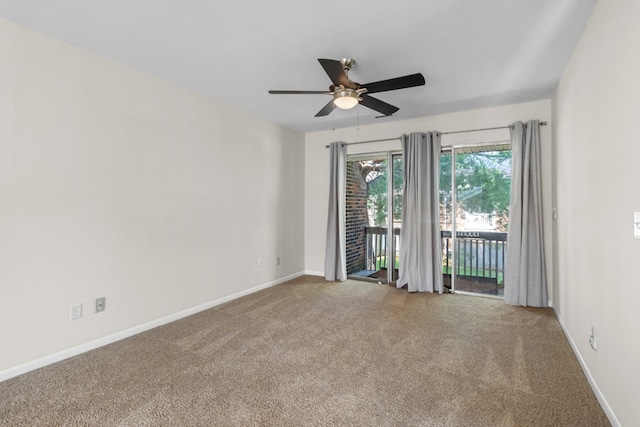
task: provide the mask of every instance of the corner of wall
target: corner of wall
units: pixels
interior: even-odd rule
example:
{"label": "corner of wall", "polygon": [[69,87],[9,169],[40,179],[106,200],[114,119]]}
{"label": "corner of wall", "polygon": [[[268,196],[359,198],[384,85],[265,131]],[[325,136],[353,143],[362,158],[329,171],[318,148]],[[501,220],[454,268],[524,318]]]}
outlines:
{"label": "corner of wall", "polygon": [[621,424],[617,418],[611,407],[597,384],[576,344],[567,327],[560,313],[555,306],[553,309],[559,323],[587,379],[598,401],[602,407],[607,417],[613,426],[621,426]]}

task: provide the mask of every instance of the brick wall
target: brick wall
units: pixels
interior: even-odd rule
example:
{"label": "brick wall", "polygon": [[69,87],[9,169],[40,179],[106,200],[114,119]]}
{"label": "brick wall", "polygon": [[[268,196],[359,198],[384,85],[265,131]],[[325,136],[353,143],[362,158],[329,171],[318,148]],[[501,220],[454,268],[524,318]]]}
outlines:
{"label": "brick wall", "polygon": [[367,185],[361,174],[360,163],[357,161],[347,162],[346,187],[346,265],[348,274],[360,271],[366,269],[366,245],[364,228],[369,225],[368,221],[367,200]]}

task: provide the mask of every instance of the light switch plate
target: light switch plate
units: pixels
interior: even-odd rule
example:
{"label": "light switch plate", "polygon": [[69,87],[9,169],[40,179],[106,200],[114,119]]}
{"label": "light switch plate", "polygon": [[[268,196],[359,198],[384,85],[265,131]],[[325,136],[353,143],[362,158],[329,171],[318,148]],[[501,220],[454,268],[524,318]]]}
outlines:
{"label": "light switch plate", "polygon": [[639,239],[640,239],[640,212],[634,212],[634,238]]}

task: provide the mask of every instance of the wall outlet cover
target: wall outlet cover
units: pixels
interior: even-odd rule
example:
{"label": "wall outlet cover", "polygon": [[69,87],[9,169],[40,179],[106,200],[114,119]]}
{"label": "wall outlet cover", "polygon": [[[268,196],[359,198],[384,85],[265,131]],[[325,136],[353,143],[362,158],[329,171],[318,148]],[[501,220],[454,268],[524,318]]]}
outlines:
{"label": "wall outlet cover", "polygon": [[98,313],[104,311],[106,308],[106,298],[104,297],[99,297],[101,298],[97,298],[95,302],[95,312]]}

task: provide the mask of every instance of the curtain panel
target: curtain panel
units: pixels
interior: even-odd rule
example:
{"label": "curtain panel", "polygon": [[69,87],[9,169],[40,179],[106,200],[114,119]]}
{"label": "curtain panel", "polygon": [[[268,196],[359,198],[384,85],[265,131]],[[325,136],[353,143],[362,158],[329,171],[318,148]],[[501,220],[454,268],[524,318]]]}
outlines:
{"label": "curtain panel", "polygon": [[345,208],[346,154],[346,144],[339,142],[335,142],[330,145],[330,180],[327,229],[325,255],[325,270],[324,268],[325,279],[329,281],[343,281],[347,279],[346,265]]}
{"label": "curtain panel", "polygon": [[402,227],[400,233],[400,250],[398,288],[408,285],[408,292],[443,292],[441,239],[439,217],[439,171],[441,144],[439,132],[404,134],[401,139],[403,152],[404,172],[402,212]]}
{"label": "curtain panel", "polygon": [[516,122],[510,128],[512,151],[512,172],[511,195],[504,283],[504,301],[510,304],[525,306],[544,307],[548,305],[543,234],[541,185],[541,153],[539,131],[539,121],[534,120],[526,123]]}

